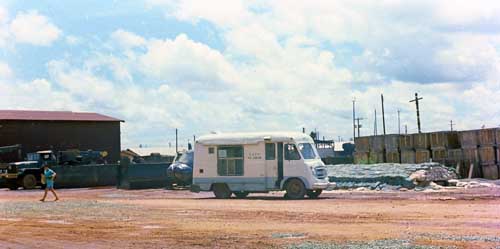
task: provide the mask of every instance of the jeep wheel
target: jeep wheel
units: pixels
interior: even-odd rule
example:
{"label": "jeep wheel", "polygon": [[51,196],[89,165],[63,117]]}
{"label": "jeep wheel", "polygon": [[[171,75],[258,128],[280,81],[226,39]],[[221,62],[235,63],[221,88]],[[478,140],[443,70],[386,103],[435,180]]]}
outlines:
{"label": "jeep wheel", "polygon": [[213,192],[216,198],[219,199],[225,199],[230,198],[232,193],[229,188],[226,184],[222,184],[218,183],[220,184],[214,184],[213,188]]}
{"label": "jeep wheel", "polygon": [[22,178],[22,185],[24,189],[34,189],[36,187],[37,183],[36,177],[34,175],[30,174],[26,175]]}
{"label": "jeep wheel", "polygon": [[9,182],[7,183],[7,187],[11,190],[17,190],[18,188],[18,186],[16,182],[15,181],[13,182]]}
{"label": "jeep wheel", "polygon": [[286,190],[286,194],[289,199],[303,199],[306,193],[306,190],[304,185],[302,181],[298,179],[292,179],[288,181],[288,182],[285,189]]}
{"label": "jeep wheel", "polygon": [[319,197],[319,196],[322,192],[321,188],[320,190],[308,190],[307,192],[307,196],[312,199],[315,199]]}

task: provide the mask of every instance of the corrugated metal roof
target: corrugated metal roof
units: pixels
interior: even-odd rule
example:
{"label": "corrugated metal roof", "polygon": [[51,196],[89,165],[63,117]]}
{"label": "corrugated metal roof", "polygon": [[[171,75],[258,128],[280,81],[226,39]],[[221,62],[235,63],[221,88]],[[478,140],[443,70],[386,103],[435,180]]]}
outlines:
{"label": "corrugated metal roof", "polygon": [[42,111],[20,110],[0,110],[0,120],[17,120],[56,121],[84,121],[107,122],[125,122],[122,120],[100,114],[96,113],[61,111]]}

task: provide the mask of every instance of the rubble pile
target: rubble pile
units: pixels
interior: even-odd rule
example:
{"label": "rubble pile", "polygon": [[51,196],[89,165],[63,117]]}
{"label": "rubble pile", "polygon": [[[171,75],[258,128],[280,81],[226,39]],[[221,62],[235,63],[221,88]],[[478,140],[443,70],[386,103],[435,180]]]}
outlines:
{"label": "rubble pile", "polygon": [[449,180],[449,185],[468,189],[473,188],[500,188],[500,178],[499,180],[495,180],[483,179],[476,178],[472,179],[467,179],[453,180]]}
{"label": "rubble pile", "polygon": [[412,189],[418,186],[426,186],[433,182],[446,182],[457,177],[453,169],[436,163],[410,164],[400,164],[384,163],[382,164],[352,164],[328,165],[329,181],[337,183],[337,188],[342,189],[368,188],[373,190],[398,189],[403,188]]}

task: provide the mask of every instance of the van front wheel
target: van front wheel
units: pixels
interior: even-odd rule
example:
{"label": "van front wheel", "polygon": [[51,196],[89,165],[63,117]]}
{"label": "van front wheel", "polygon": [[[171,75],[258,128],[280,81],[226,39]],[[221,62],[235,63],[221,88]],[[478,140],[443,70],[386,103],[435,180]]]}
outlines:
{"label": "van front wheel", "polygon": [[213,192],[216,198],[219,199],[226,199],[231,197],[232,193],[228,186],[225,184],[214,184],[213,188]]}
{"label": "van front wheel", "polygon": [[291,199],[303,199],[306,193],[306,189],[302,181],[298,179],[292,179],[288,181],[288,182],[285,189],[286,189],[286,198]]}

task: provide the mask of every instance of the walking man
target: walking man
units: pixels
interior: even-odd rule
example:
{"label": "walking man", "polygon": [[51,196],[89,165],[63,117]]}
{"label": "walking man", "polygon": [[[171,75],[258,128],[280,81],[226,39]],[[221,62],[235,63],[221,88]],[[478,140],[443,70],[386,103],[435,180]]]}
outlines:
{"label": "walking man", "polygon": [[52,170],[50,169],[48,164],[47,163],[43,165],[42,179],[45,179],[46,188],[45,189],[44,195],[42,199],[39,200],[43,202],[44,202],[46,197],[49,190],[52,192],[55,197],[55,201],[58,201],[59,199],[54,189],[54,182],[56,175],[56,173]]}

